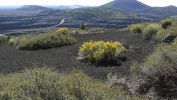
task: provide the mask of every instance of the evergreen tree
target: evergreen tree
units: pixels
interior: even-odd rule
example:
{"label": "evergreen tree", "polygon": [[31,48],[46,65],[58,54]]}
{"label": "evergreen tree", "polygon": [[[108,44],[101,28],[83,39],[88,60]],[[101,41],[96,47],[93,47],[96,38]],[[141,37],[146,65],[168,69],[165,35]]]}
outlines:
{"label": "evergreen tree", "polygon": [[85,25],[83,23],[80,28],[82,30],[86,30],[85,27]]}

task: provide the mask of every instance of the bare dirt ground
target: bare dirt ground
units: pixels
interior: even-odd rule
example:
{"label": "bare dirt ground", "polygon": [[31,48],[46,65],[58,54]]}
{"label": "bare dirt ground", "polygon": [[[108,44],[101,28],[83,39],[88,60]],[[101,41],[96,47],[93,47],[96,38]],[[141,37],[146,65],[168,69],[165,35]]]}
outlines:
{"label": "bare dirt ground", "polygon": [[[128,31],[119,31],[115,29],[113,29],[103,33],[87,34],[83,35],[79,34],[71,35],[77,39],[77,43],[73,45],[60,47],[51,49],[43,50],[30,51],[28,50],[18,50],[13,46],[8,45],[10,44],[4,43],[0,43],[0,73],[9,73],[13,72],[20,71],[26,68],[34,68],[35,66],[40,67],[47,66],[56,68],[59,72],[66,73],[67,73],[74,68],[75,69],[83,70],[85,73],[96,78],[103,80],[105,80],[108,73],[111,72],[121,76],[125,76],[130,74],[129,69],[133,61],[143,62],[143,61],[146,57],[148,55],[153,52],[153,48],[157,45],[154,43],[150,43],[150,41],[146,40],[143,39],[141,34],[135,35],[134,35]],[[79,47],[80,47],[82,43],[91,40],[96,40],[113,41],[117,41],[121,42],[124,46],[128,46],[129,48],[127,50],[124,55],[125,56],[127,60],[125,61],[120,61],[121,65],[119,66],[97,66],[88,62],[84,62],[77,60]]]}

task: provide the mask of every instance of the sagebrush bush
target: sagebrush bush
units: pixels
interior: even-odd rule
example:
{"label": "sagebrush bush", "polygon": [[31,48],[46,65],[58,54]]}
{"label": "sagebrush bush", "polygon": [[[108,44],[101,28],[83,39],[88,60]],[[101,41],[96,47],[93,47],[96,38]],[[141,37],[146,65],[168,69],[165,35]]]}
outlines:
{"label": "sagebrush bush", "polygon": [[140,24],[134,24],[129,27],[131,32],[136,34],[137,33],[142,33],[143,29],[143,26]]}
{"label": "sagebrush bush", "polygon": [[60,33],[55,32],[52,32],[48,33],[40,34],[36,36],[28,35],[20,36],[18,40],[19,40],[19,42],[17,46],[17,49],[24,50],[30,50],[45,49],[57,47],[60,47],[61,46],[74,44],[76,41],[73,37],[65,35],[63,35]]}
{"label": "sagebrush bush", "polygon": [[100,61],[107,60],[111,60],[118,56],[120,53],[124,52],[125,49],[124,48],[121,44],[120,42],[112,42],[96,41],[88,41],[90,42],[85,42],[81,45],[78,55],[81,57],[86,57],[91,61],[102,62]]}
{"label": "sagebrush bush", "polygon": [[154,37],[160,29],[160,28],[159,24],[150,24],[143,30],[143,34],[146,40],[147,39],[152,39],[153,35]]}
{"label": "sagebrush bush", "polygon": [[66,28],[61,28],[56,31],[62,34],[65,35],[69,34],[68,33],[68,29]]}
{"label": "sagebrush bush", "polygon": [[177,36],[177,27],[176,26],[172,26],[168,28],[168,36]]}
{"label": "sagebrush bush", "polygon": [[165,29],[172,25],[172,20],[162,20],[161,23],[162,28]]}
{"label": "sagebrush bush", "polygon": [[6,41],[4,37],[2,36],[0,36],[0,43],[2,43]]}
{"label": "sagebrush bush", "polygon": [[123,91],[118,87],[111,84],[100,81],[94,79],[89,77],[81,71],[75,70],[73,70],[70,74],[63,76],[62,77],[56,70],[51,68],[43,67],[44,68],[27,69],[19,73],[13,73],[5,75],[0,75],[0,100],[138,100],[142,99],[136,96],[130,96],[127,92]]}
{"label": "sagebrush bush", "polygon": [[158,46],[154,52],[148,56],[143,64],[137,64],[137,63],[132,66],[131,67],[131,72],[136,76],[145,77],[143,78],[148,78],[151,82],[151,83],[154,87],[156,92],[157,92],[161,95],[175,95],[177,92],[176,90],[172,91],[171,90],[175,87],[177,86],[176,80],[177,80],[176,72],[177,70],[177,51],[177,39],[175,39],[175,40],[171,45],[167,44],[162,44],[158,45]]}

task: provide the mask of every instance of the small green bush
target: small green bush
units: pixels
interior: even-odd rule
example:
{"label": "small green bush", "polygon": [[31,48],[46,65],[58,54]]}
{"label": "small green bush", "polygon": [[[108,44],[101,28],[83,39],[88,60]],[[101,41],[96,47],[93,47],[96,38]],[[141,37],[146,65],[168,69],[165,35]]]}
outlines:
{"label": "small green bush", "polygon": [[142,33],[143,29],[143,26],[140,24],[134,24],[129,27],[131,32],[137,34],[138,33]]}
{"label": "small green bush", "polygon": [[87,58],[91,61],[101,62],[107,60],[111,60],[118,56],[120,53],[124,52],[125,49],[124,48],[121,44],[122,43],[116,42],[112,42],[96,41],[91,41],[87,42],[84,42],[81,46],[78,54],[79,54],[80,57],[89,57]]}
{"label": "small green bush", "polygon": [[172,25],[172,20],[162,20],[161,23],[162,28],[165,29]]}
{"label": "small green bush", "polygon": [[154,37],[160,29],[160,26],[157,24],[150,24],[143,30],[143,34],[145,38],[146,39],[150,39],[148,40],[152,39],[153,35]]}
{"label": "small green bush", "polygon": [[142,98],[135,96],[131,96],[126,92],[122,90],[118,87],[108,83],[100,81],[97,80],[89,77],[81,71],[75,70],[73,70],[70,74],[66,75],[59,74],[56,70],[51,68],[43,67],[44,68],[27,69],[19,73],[13,73],[5,75],[0,75],[0,100],[139,100]]}
{"label": "small green bush", "polygon": [[175,39],[175,40],[171,45],[167,44],[163,44],[165,43],[158,45],[158,46],[154,52],[148,56],[143,64],[140,64],[136,63],[132,66],[131,67],[131,71],[133,74],[134,75],[138,77],[142,77],[147,79],[150,80],[150,81],[152,85],[155,89],[156,93],[157,91],[159,95],[176,95],[177,91],[171,91],[173,88],[177,86],[176,80],[177,80],[176,72],[177,68],[176,65],[177,67],[177,39]]}
{"label": "small green bush", "polygon": [[6,41],[4,37],[2,36],[0,36],[0,43],[2,43]]}
{"label": "small green bush", "polygon": [[86,30],[85,25],[83,23],[80,27],[81,30]]}
{"label": "small green bush", "polygon": [[43,49],[47,49],[56,47],[60,47],[61,46],[74,44],[76,41],[73,37],[65,35],[63,35],[60,33],[54,32],[50,32],[52,33],[48,33],[40,34],[36,36],[28,35],[20,36],[18,40],[19,40],[19,42],[17,46],[17,49],[22,50],[32,50]]}

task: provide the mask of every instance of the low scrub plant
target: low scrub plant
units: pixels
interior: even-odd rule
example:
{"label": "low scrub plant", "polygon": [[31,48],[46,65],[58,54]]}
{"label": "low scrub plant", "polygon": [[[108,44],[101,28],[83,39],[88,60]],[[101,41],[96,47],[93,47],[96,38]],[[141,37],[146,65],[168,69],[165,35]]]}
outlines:
{"label": "low scrub plant", "polygon": [[96,41],[92,41],[92,40],[88,42],[84,42],[81,46],[78,54],[80,57],[87,57],[90,61],[94,61],[98,62],[107,61],[111,60],[118,56],[119,56],[119,54],[125,51],[125,49],[121,44],[120,42],[112,42]]}
{"label": "low scrub plant", "polygon": [[10,38],[8,42],[10,45],[14,45],[16,40],[15,38]]}
{"label": "low scrub plant", "polygon": [[168,19],[166,20],[162,20],[161,23],[162,28],[165,29],[172,25],[172,20]]}
{"label": "low scrub plant", "polygon": [[177,69],[177,50],[177,39],[175,39],[175,40],[171,45],[167,44],[164,43],[159,45],[153,53],[148,56],[143,64],[139,64],[137,63],[132,66],[131,67],[131,71],[133,74],[133,75],[142,77],[146,78],[150,80],[152,85],[154,86],[156,93],[157,91],[159,95],[164,96],[172,96],[176,95],[177,91],[177,90],[173,90],[177,85],[176,81],[177,79],[176,73]]}
{"label": "low scrub plant", "polygon": [[74,44],[76,41],[73,37],[61,34],[62,33],[54,32],[50,32],[48,33],[41,34],[34,36],[30,35],[26,35],[20,36],[17,40],[16,38],[17,42],[17,49],[22,50],[32,50],[43,49],[47,49],[56,47],[60,47],[61,46]]}
{"label": "low scrub plant", "polygon": [[160,29],[160,28],[159,24],[150,24],[143,30],[143,34],[146,40],[147,38],[148,40],[152,39],[153,35],[154,37]]}
{"label": "low scrub plant", "polygon": [[2,43],[6,41],[4,37],[2,36],[0,36],[0,43]]}
{"label": "low scrub plant", "polygon": [[25,69],[27,70],[22,71],[19,73],[13,73],[4,75],[0,75],[0,100],[141,100],[141,98],[135,95],[131,96],[125,91],[124,91],[117,86],[104,82],[95,79],[88,76],[81,71],[75,70],[72,71],[67,75],[62,76],[62,74],[60,74],[54,69],[46,67],[42,67],[44,68]]}
{"label": "low scrub plant", "polygon": [[131,32],[137,34],[138,33],[142,33],[143,29],[143,26],[140,24],[134,24],[129,27],[129,28]]}

